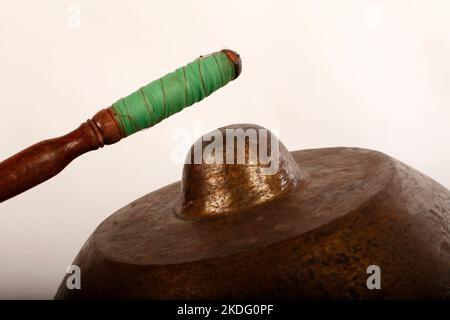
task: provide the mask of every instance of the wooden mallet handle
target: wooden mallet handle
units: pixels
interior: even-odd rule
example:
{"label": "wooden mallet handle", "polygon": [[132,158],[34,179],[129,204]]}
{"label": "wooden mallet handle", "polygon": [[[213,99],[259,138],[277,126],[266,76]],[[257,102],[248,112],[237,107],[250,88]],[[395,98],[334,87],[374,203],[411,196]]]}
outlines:
{"label": "wooden mallet handle", "polygon": [[0,163],[0,202],[4,201],[33,187],[49,179],[57,174],[62,170],[73,160],[86,152],[100,148],[107,144],[111,144],[117,142],[122,139],[122,134],[112,115],[110,108],[100,111],[91,119],[80,125],[80,127],[65,135],[60,137],[42,141],[31,146],[16,154]]}

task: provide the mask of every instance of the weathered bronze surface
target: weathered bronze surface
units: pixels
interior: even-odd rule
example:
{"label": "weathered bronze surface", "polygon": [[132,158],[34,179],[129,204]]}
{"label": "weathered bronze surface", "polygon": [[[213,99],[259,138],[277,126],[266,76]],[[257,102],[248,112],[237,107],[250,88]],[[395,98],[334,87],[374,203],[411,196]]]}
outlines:
{"label": "weathered bronze surface", "polygon": [[[275,174],[264,174],[263,170],[269,168],[269,163],[262,162],[258,154],[258,141],[266,138],[267,144],[267,154],[271,154],[272,141],[270,135],[260,137],[260,129],[267,130],[261,127],[237,124],[216,130],[207,135],[212,136],[218,136],[213,140],[221,138],[221,143],[211,152],[206,152],[213,139],[199,138],[191,148],[184,166],[181,184],[182,194],[181,203],[177,210],[180,217],[189,218],[235,214],[276,199],[303,184],[307,183],[307,174],[300,168],[284,145],[280,143],[276,137],[278,154],[278,166]],[[239,146],[239,139],[235,138],[231,150],[227,148],[226,129],[231,129],[233,133],[241,138],[241,142],[246,143],[241,152],[237,150]],[[205,160],[195,165],[195,150],[201,150]],[[254,135],[253,139],[245,134],[247,129],[253,130]],[[226,164],[228,158],[232,159],[230,164]],[[241,162],[237,161],[242,153]]]}
{"label": "weathered bronze surface", "polygon": [[[336,148],[295,151],[289,154],[280,143],[280,172],[272,178],[260,177],[256,165],[185,165],[182,183],[177,182],[146,195],[113,214],[100,225],[87,241],[74,262],[82,271],[82,290],[68,290],[64,278],[55,298],[60,299],[132,298],[158,299],[191,298],[205,299],[226,298],[316,298],[334,299],[450,298],[450,192],[446,188],[403,163],[376,151],[354,148]],[[371,264],[381,267],[381,290],[369,290],[366,285],[367,269]]]}

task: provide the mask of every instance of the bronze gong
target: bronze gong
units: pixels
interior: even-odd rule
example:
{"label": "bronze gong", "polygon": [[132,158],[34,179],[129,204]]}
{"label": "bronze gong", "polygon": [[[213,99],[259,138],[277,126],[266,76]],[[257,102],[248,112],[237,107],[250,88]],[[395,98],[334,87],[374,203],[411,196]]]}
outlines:
{"label": "bronze gong", "polygon": [[[134,298],[145,299],[290,298],[335,299],[450,298],[450,192],[440,184],[403,163],[377,151],[355,148],[335,148],[304,150],[288,152],[282,143],[272,144],[274,136],[268,135],[267,146],[271,152],[277,150],[278,170],[273,174],[262,173],[269,165],[259,157],[249,162],[251,146],[262,147],[259,139],[245,139],[246,129],[254,129],[260,139],[260,126],[246,124],[229,126],[218,130],[225,135],[226,129],[236,130],[236,141],[244,135],[246,163],[221,164],[217,157],[238,159],[236,142],[232,148],[225,144],[208,156],[209,162],[193,163],[195,150],[206,151],[210,143],[200,138],[192,147],[183,170],[182,180],[150,193],[114,213],[101,224],[89,238],[74,261],[81,269],[81,290],[68,290],[65,276],[54,298],[61,299]],[[369,290],[367,267],[375,264],[381,269],[381,289]]]}

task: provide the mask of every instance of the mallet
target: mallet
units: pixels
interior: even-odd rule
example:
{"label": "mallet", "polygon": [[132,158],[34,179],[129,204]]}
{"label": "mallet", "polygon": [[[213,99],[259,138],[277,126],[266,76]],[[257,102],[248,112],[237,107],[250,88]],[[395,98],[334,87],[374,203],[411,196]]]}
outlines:
{"label": "mallet", "polygon": [[0,163],[0,202],[4,201],[31,188],[56,175],[77,157],[89,151],[98,149],[107,144],[112,144],[136,132],[154,125],[166,118],[203,99],[239,76],[242,67],[241,60],[238,54],[231,50],[226,49],[206,56],[202,56],[190,63],[143,87],[126,97],[120,99],[107,108],[100,111],[72,132],[60,137],[39,142],[16,154]]}

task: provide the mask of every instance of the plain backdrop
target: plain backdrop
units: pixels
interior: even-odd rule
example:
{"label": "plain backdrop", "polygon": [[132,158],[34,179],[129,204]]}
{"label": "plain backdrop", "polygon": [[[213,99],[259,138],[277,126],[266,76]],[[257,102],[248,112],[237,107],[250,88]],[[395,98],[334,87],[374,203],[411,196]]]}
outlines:
{"label": "plain backdrop", "polygon": [[450,18],[450,2],[445,0],[261,1],[158,1],[22,0],[0,2],[0,160],[38,141],[67,133],[99,110],[153,80],[189,62],[200,55],[226,48],[237,50],[243,59],[243,72],[238,79],[200,103],[143,132],[138,133],[116,144],[80,157],[53,179],[0,205],[0,298],[52,298],[68,267],[94,228],[113,212],[137,198],[179,179],[182,167],[180,161],[192,141],[208,131],[232,123],[255,123],[277,131],[281,139],[290,150],[339,146],[355,146],[379,150],[405,162],[450,188]]}

